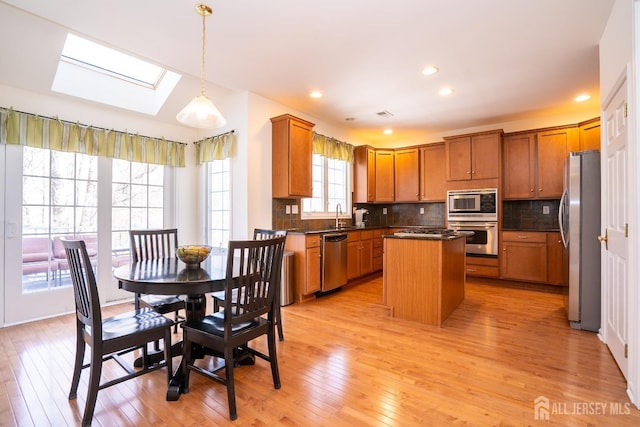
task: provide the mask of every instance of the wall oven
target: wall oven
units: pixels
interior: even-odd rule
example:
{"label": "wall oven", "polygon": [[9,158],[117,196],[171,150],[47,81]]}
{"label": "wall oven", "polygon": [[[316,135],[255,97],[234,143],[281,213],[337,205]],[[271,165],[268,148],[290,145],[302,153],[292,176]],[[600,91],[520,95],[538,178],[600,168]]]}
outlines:
{"label": "wall oven", "polygon": [[483,189],[459,190],[451,190],[447,192],[447,215],[448,227],[456,231],[470,231],[474,234],[466,237],[466,255],[477,256],[498,257],[498,200],[496,188],[485,188]]}
{"label": "wall oven", "polygon": [[447,217],[448,221],[497,221],[498,216],[497,211],[498,211],[497,188],[484,188],[486,189],[462,190],[449,190],[447,193]]}
{"label": "wall oven", "polygon": [[467,255],[478,256],[497,257],[498,253],[498,227],[497,222],[483,222],[463,221],[461,222],[449,222],[449,228],[458,231],[470,231],[474,234],[466,237],[466,251]]}

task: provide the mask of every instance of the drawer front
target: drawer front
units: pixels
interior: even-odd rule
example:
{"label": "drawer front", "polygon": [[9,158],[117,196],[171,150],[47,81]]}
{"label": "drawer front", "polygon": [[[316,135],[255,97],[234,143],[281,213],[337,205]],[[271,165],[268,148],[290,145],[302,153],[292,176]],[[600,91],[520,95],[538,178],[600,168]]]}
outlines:
{"label": "drawer front", "polygon": [[508,231],[503,231],[503,241],[525,242],[538,243],[546,243],[546,232]]}
{"label": "drawer front", "polygon": [[363,240],[367,240],[372,238],[373,236],[373,232],[372,230],[369,230],[365,231],[361,231],[360,234],[360,239]]}
{"label": "drawer front", "polygon": [[383,269],[383,257],[381,256],[377,257],[374,257],[373,260],[373,271],[379,271]]}
{"label": "drawer front", "polygon": [[383,253],[383,248],[381,247],[375,247],[374,245],[373,252],[373,257],[381,257]]}
{"label": "drawer front", "polygon": [[381,238],[374,238],[373,241],[373,247],[376,248],[382,248],[383,246],[383,239]]}
{"label": "drawer front", "polygon": [[466,274],[469,276],[494,277],[499,277],[499,269],[498,267],[478,265],[466,265]]}
{"label": "drawer front", "polygon": [[373,238],[381,238],[382,235],[386,233],[383,232],[386,230],[382,229],[376,229],[372,231]]}
{"label": "drawer front", "polygon": [[306,239],[306,248],[316,247],[320,246],[320,236],[318,235],[315,235],[311,236],[307,236]]}
{"label": "drawer front", "polygon": [[361,232],[359,231],[351,231],[347,233],[348,237],[348,242],[350,242],[359,241],[361,238]]}

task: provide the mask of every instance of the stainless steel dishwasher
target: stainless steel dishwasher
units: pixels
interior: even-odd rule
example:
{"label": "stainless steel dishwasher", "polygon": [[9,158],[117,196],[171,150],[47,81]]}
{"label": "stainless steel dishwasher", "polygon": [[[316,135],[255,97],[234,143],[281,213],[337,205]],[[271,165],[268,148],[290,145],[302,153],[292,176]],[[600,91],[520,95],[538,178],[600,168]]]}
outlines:
{"label": "stainless steel dishwasher", "polygon": [[322,278],[321,289],[323,293],[337,288],[347,283],[347,233],[329,233],[323,235],[321,247],[322,251]]}

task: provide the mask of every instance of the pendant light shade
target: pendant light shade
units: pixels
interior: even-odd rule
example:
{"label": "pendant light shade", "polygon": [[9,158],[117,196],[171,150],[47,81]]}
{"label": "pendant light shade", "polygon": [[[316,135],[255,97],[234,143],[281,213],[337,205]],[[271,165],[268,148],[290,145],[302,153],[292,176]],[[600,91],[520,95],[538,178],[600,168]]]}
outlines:
{"label": "pendant light shade", "polygon": [[204,87],[205,65],[205,18],[212,14],[212,10],[209,6],[202,4],[197,4],[195,7],[196,12],[202,16],[202,51],[201,74],[201,94],[197,96],[177,114],[176,119],[187,126],[199,128],[215,128],[224,126],[226,121],[210,99],[205,94]]}

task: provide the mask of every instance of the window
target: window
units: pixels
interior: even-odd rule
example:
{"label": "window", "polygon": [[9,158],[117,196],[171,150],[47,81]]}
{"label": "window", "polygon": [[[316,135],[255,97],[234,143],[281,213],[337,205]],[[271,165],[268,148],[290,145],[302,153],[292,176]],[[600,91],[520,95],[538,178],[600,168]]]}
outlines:
{"label": "window", "polygon": [[81,236],[87,243],[88,251],[96,255],[98,218],[97,199],[97,189],[98,171],[97,158],[80,154],[54,151],[28,147],[23,148],[23,174],[22,209],[23,293],[44,290],[58,286],[70,286],[66,269],[66,257],[59,237],[65,236]]}
{"label": "window", "polygon": [[207,179],[207,216],[206,220],[207,234],[207,243],[212,246],[217,247],[227,247],[231,232],[231,182],[230,159],[228,158],[223,160],[215,160],[207,163],[206,169]]}
{"label": "window", "polygon": [[164,229],[164,166],[160,165],[131,162],[117,159],[112,159],[112,238],[113,264],[127,263],[130,244],[128,229]]}
{"label": "window", "polygon": [[350,217],[351,194],[350,163],[345,161],[326,158],[314,153],[312,161],[313,198],[302,199],[302,218],[322,218],[335,217],[336,210],[339,203],[343,214],[341,217]]}

